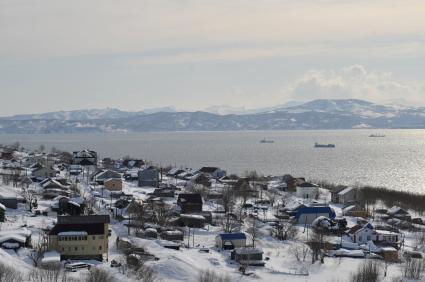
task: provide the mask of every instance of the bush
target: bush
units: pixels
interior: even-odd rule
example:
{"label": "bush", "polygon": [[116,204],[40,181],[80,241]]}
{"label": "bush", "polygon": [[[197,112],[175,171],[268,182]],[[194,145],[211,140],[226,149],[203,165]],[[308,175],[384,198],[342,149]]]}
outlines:
{"label": "bush", "polygon": [[381,272],[381,265],[379,262],[375,261],[365,261],[365,262],[361,264],[357,270],[357,272],[351,274],[351,277],[350,282],[375,282],[379,281],[379,277]]}
{"label": "bush", "polygon": [[108,271],[98,268],[94,267],[96,268],[91,268],[85,280],[85,282],[113,282],[114,280],[112,276]]}
{"label": "bush", "polygon": [[221,275],[217,273],[212,270],[202,270],[204,271],[200,271],[198,278],[198,282],[229,282],[231,281],[229,276],[227,275]]}

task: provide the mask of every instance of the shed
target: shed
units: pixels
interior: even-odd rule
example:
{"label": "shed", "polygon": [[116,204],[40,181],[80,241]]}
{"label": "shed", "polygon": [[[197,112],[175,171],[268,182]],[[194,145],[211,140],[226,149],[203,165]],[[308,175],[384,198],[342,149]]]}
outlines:
{"label": "shed", "polygon": [[241,248],[238,248],[234,249],[231,253],[231,259],[236,261],[242,265],[260,266],[264,266],[266,264],[263,260],[263,251],[259,248],[252,248],[245,247]]}
{"label": "shed", "polygon": [[245,247],[246,245],[246,235],[243,233],[223,233],[216,236],[216,247],[223,249],[232,249],[236,248]]}
{"label": "shed", "polygon": [[182,231],[176,230],[168,230],[170,231],[165,231],[161,233],[161,238],[165,240],[172,241],[183,241],[184,239],[184,235]]}

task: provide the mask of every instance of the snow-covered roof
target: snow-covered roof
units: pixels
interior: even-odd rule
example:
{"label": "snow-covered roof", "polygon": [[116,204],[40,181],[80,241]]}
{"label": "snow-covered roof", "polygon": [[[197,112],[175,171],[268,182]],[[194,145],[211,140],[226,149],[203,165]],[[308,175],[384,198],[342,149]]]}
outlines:
{"label": "snow-covered roof", "polygon": [[339,195],[343,195],[353,190],[355,188],[353,187],[348,187],[344,189],[337,194]]}
{"label": "snow-covered roof", "polygon": [[50,252],[45,252],[43,256],[42,263],[51,263],[60,262],[60,253],[59,253],[55,251],[48,251]]}
{"label": "snow-covered roof", "polygon": [[0,209],[4,210],[5,212],[6,208],[3,204],[2,204],[0,202]]}
{"label": "snow-covered roof", "polygon": [[263,254],[263,250],[259,248],[249,248],[245,247],[247,248],[237,248],[234,250],[236,254],[261,254],[259,253]]}
{"label": "snow-covered roof", "polygon": [[26,237],[22,236],[18,234],[8,234],[10,235],[1,236],[0,239],[0,244],[1,244],[7,241],[11,240],[16,241],[23,244],[26,242]]}
{"label": "snow-covered roof", "polygon": [[89,234],[85,231],[68,231],[66,232],[60,232],[59,231],[58,236],[86,236]]}

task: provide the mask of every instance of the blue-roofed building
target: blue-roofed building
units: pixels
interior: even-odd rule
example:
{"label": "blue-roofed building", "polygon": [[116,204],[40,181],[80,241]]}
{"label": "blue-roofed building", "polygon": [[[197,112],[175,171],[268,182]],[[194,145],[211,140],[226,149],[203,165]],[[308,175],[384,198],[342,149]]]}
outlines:
{"label": "blue-roofed building", "polygon": [[310,224],[317,218],[321,216],[324,216],[328,218],[333,219],[336,217],[335,211],[331,208],[328,206],[306,206],[300,208],[295,216],[296,219],[299,224]]}
{"label": "blue-roofed building", "polygon": [[243,233],[223,233],[216,236],[216,247],[227,250],[236,248],[245,247],[246,245],[246,235]]}

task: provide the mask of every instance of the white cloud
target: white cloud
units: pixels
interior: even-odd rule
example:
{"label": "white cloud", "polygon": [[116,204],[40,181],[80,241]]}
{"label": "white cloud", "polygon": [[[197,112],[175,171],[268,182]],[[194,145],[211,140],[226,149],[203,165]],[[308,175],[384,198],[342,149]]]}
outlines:
{"label": "white cloud", "polygon": [[351,98],[362,99],[381,103],[390,102],[402,102],[412,104],[423,104],[423,96],[425,93],[425,85],[418,82],[401,80],[396,78],[393,74],[386,72],[371,71],[360,65],[352,65],[336,70],[313,70],[308,72],[286,88],[284,92],[287,98],[297,100],[330,99],[346,99]]}

